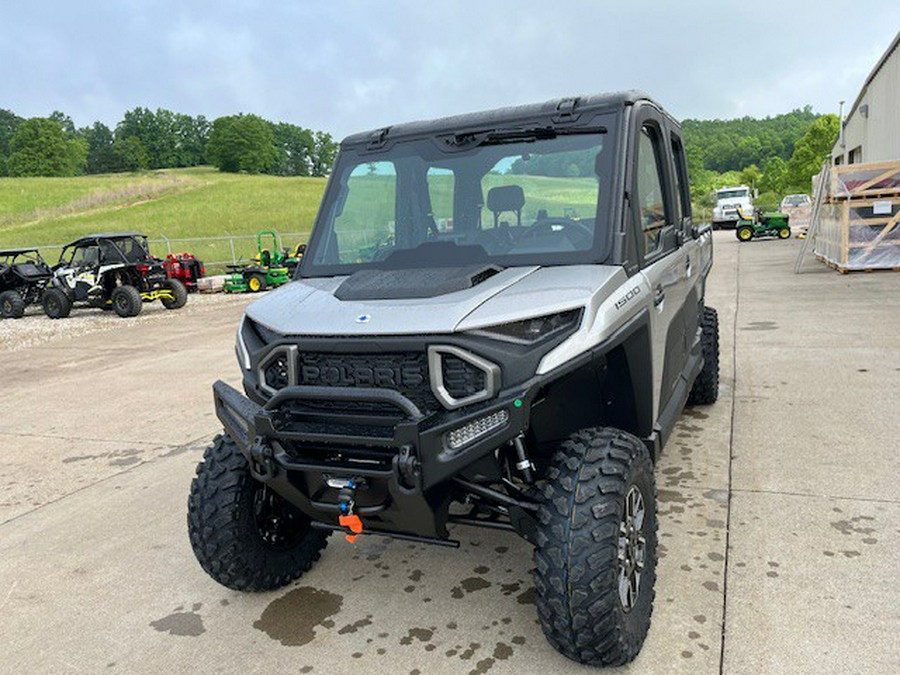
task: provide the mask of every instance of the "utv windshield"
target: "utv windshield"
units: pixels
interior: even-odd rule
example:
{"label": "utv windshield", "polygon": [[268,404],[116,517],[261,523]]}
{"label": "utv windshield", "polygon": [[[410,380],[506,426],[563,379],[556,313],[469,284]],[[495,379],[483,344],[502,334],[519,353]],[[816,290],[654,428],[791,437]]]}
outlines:
{"label": "utv windshield", "polygon": [[383,269],[461,265],[492,262],[502,266],[554,264],[603,261],[608,247],[608,216],[613,152],[611,135],[605,126],[592,126],[574,133],[540,129],[512,129],[462,137],[442,136],[397,142],[380,152],[341,151],[301,273],[304,277],[346,274],[368,267]]}

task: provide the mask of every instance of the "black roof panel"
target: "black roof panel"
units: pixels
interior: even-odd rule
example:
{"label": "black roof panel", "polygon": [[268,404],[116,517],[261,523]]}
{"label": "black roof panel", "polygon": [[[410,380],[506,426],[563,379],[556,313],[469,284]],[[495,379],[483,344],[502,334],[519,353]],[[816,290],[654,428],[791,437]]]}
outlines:
{"label": "black roof panel", "polygon": [[631,105],[640,100],[654,101],[642,91],[631,90],[629,91],[560,98],[538,103],[513,106],[428,120],[408,122],[365,132],[353,134],[344,139],[343,145],[355,145],[366,143],[387,130],[384,140],[434,135],[441,132],[474,130],[496,127],[515,122],[539,119],[549,120],[559,114],[561,105],[568,101],[577,100],[575,113],[606,110],[620,108]]}
{"label": "black roof panel", "polygon": [[74,245],[84,241],[88,241],[100,239],[110,239],[126,237],[132,237],[136,236],[141,237],[146,237],[145,233],[135,232],[119,232],[117,233],[101,233],[82,236],[66,244],[66,247]]}

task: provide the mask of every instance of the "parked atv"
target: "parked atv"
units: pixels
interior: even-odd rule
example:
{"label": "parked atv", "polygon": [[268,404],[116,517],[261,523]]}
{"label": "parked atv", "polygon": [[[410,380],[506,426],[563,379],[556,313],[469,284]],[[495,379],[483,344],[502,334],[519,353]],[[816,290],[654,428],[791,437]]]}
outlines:
{"label": "parked atv", "polygon": [[776,237],[780,239],[788,239],[792,235],[789,223],[789,215],[782,212],[764,212],[754,211],[749,215],[738,208],[739,219],[736,229],[736,236],[739,241],[744,242],[749,241],[754,238],[765,237]]}
{"label": "parked atv", "polygon": [[27,306],[40,300],[43,291],[52,276],[52,271],[35,248],[0,249],[0,318],[21,318]]}
{"label": "parked atv", "polygon": [[[629,92],[570,99],[390,127],[344,139],[297,280],[249,305],[238,329],[236,351],[244,392],[220,381],[213,384],[215,410],[225,430],[208,448],[191,487],[187,516],[190,541],[201,568],[228,589],[263,592],[291,584],[317,561],[331,531],[354,538],[374,535],[455,548],[462,525],[517,533],[533,545],[536,614],[550,644],[570,659],[592,665],[622,665],[637,656],[650,627],[657,559],[657,497],[653,467],[685,404],[713,404],[719,392],[717,312],[705,304],[705,288],[712,261],[712,233],[693,224],[681,125],[644,94]],[[391,243],[372,253],[367,245],[390,234]],[[396,181],[370,170],[376,164],[388,165]]]}
{"label": "parked atv", "polygon": [[[224,290],[229,293],[258,292],[283,285],[289,282],[291,278],[288,267],[285,265],[286,255],[279,247],[278,235],[272,231],[260,231],[257,236],[257,253],[249,265],[229,265],[230,277],[225,281]],[[271,237],[272,243],[272,249],[265,248],[263,244],[263,237]]]}
{"label": "parked atv", "polygon": [[160,300],[166,309],[179,309],[187,303],[187,290],[182,282],[168,277],[161,261],[150,256],[145,235],[139,233],[92,234],[66,244],[54,269],[53,277],[42,296],[42,305],[48,317],[55,319],[67,317],[75,303],[84,303],[92,307],[114,310],[120,317],[133,317],[140,313],[143,303]]}
{"label": "parked atv", "polygon": [[202,262],[196,258],[193,254],[187,253],[174,254],[169,253],[162,263],[168,277],[179,280],[189,292],[193,292],[197,291],[198,285],[198,280],[206,276],[206,269]]}

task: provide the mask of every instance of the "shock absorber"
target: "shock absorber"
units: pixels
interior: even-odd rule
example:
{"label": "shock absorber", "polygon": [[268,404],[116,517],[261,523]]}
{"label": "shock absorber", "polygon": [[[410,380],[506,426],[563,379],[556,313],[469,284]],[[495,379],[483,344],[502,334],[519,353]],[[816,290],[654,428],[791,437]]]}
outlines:
{"label": "shock absorber", "polygon": [[533,483],[533,474],[534,466],[527,455],[524,443],[524,438],[521,434],[512,441],[516,452],[517,461],[515,465],[517,470],[521,472],[525,481],[529,483]]}

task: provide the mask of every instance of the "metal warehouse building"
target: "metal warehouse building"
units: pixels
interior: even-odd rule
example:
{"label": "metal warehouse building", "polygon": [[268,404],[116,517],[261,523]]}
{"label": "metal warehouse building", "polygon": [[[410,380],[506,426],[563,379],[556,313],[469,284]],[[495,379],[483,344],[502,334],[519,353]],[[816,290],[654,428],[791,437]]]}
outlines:
{"label": "metal warehouse building", "polygon": [[850,164],[900,160],[900,31],[867,78],[843,125],[842,133],[832,150],[833,165]]}

